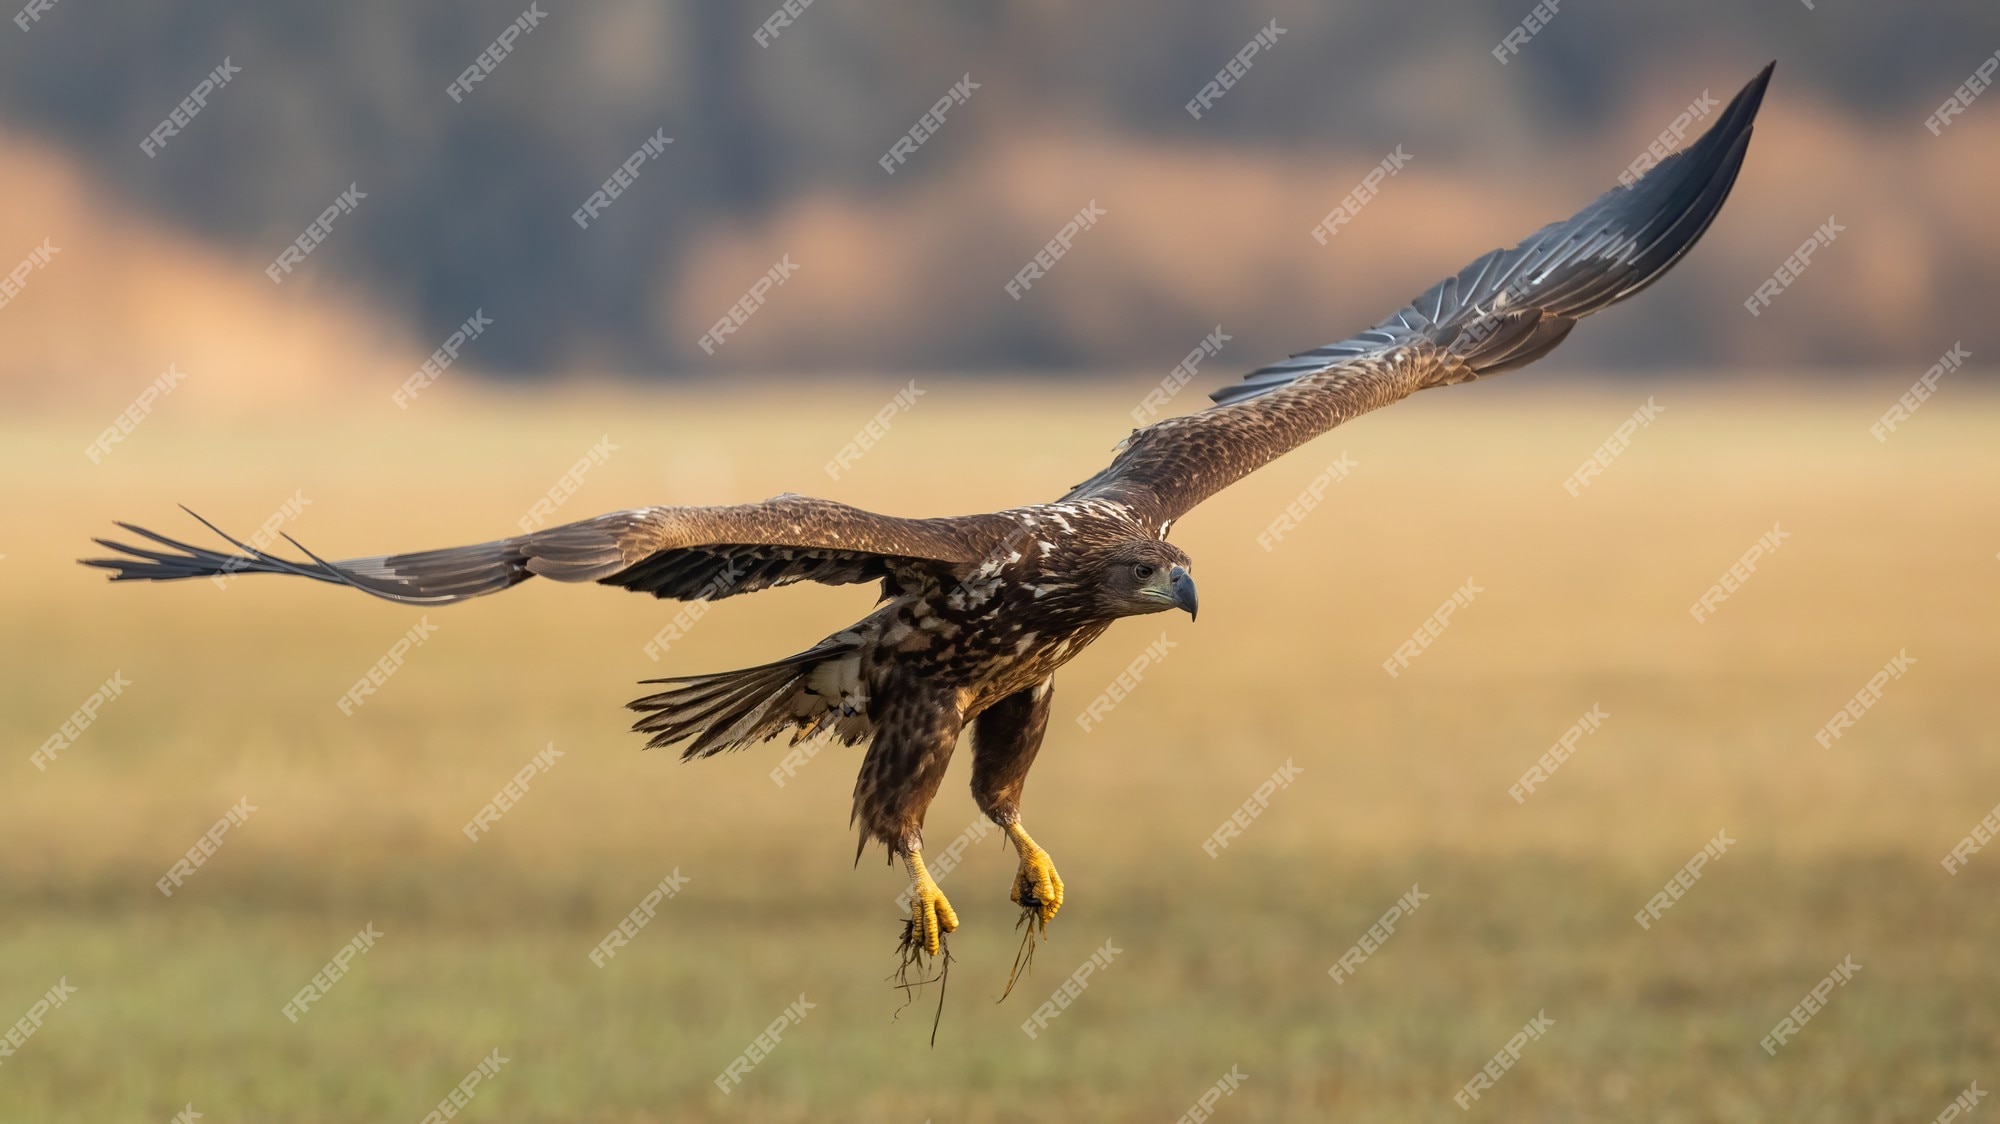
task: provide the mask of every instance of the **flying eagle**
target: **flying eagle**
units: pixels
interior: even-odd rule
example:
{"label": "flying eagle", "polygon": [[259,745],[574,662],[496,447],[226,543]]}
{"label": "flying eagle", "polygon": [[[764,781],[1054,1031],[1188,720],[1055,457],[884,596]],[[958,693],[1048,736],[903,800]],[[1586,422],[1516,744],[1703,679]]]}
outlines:
{"label": "flying eagle", "polygon": [[123,556],[85,560],[119,580],[174,580],[240,572],[292,573],[407,604],[449,604],[505,589],[534,577],[617,586],[669,599],[709,601],[807,580],[830,585],[881,582],[881,604],[863,619],[793,656],[744,670],[646,681],[663,688],[630,704],[651,748],[686,742],[683,759],[706,757],[789,733],[794,741],[823,733],[847,744],[868,742],[852,797],[860,850],[874,839],[904,861],[913,884],[906,935],[929,956],[959,921],[923,863],[922,824],[961,734],[971,729],[974,799],[1018,849],[1019,865],[1010,896],[1035,926],[1046,925],[1064,902],[1063,880],[1020,822],[1020,796],[1050,719],[1055,673],[1120,618],[1173,610],[1197,613],[1191,558],[1166,539],[1176,520],[1225,487],[1350,419],[1426,388],[1466,382],[1522,366],[1555,349],[1582,317],[1633,295],[1660,277],[1693,246],[1718,213],[1739,172],[1772,67],[1767,66],[1732,100],[1700,140],[1510,249],[1491,251],[1362,333],[1262,368],[1211,395],[1214,406],[1133,431],[1107,467],[1053,502],[964,517],[907,519],[789,493],[742,506],[637,508],[485,544],[328,562],[292,540],[309,561],[284,560],[212,529],[242,554],[219,553],[121,523],[152,546],[95,540]]}

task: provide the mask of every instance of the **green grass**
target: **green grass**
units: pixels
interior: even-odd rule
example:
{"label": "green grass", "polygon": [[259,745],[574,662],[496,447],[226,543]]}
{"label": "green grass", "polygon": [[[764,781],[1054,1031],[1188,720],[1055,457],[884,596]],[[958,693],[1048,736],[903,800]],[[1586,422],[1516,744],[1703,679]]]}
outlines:
{"label": "green grass", "polygon": [[[7,977],[33,989],[63,975],[80,990],[6,1066],[8,1119],[165,1119],[187,1102],[216,1119],[416,1120],[492,1048],[510,1060],[464,1114],[473,1121],[1173,1119],[1233,1066],[1250,1078],[1225,1104],[1228,1120],[1459,1120],[1451,1095],[1527,1020],[1542,1011],[1556,1024],[1475,1108],[1490,1119],[1594,1120],[1926,1119],[1984,1072],[2000,1032],[1990,935],[2000,921],[1993,877],[1946,884],[1915,863],[1857,857],[1803,866],[1732,851],[1650,932],[1629,915],[1656,888],[1652,875],[1547,859],[1489,860],[1427,852],[1386,868],[1297,853],[1192,870],[1188,879],[1093,873],[1097,892],[1064,913],[1017,996],[994,1005],[1014,943],[996,894],[970,896],[937,1048],[926,1047],[935,991],[906,1008],[884,982],[892,941],[882,904],[831,884],[775,903],[697,879],[602,970],[586,958],[620,908],[565,889],[417,863],[400,875],[450,903],[370,888],[268,899],[254,880],[217,886],[191,910],[44,908],[6,940]],[[1757,1043],[1829,968],[1851,952],[1864,970],[1774,1059]],[[366,920],[383,936],[295,1027],[278,1009]],[[1324,972],[1413,880],[1431,896],[1344,985]],[[712,1080],[800,992],[816,1006],[726,1098]],[[1107,938],[1121,953],[1032,1041],[1018,1024]]]}

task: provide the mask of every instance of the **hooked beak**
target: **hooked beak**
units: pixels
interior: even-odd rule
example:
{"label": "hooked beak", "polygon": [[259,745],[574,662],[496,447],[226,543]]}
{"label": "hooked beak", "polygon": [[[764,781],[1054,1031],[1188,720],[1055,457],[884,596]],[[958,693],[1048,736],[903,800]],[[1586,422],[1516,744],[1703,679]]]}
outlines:
{"label": "hooked beak", "polygon": [[1184,567],[1176,566],[1170,571],[1169,586],[1171,599],[1176,606],[1185,610],[1190,614],[1191,621],[1197,618],[1198,600],[1196,588],[1188,571]]}

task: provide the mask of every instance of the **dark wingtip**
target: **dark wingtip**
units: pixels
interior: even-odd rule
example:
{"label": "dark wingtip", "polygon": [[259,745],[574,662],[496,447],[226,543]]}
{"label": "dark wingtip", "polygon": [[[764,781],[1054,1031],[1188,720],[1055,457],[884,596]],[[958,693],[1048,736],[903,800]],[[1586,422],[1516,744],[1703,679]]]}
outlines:
{"label": "dark wingtip", "polygon": [[[76,564],[86,567],[112,571],[105,579],[111,582],[134,580],[142,576],[134,571],[146,563],[134,547],[115,540],[93,536],[90,541],[94,544],[113,552],[114,556],[75,559]],[[150,533],[135,525],[121,520],[113,520],[115,526],[144,537],[152,537]]]}
{"label": "dark wingtip", "polygon": [[[123,551],[124,547],[115,541],[99,537],[92,537],[90,541],[97,546],[113,551]],[[78,564],[89,566],[101,566],[115,563],[115,559],[101,557],[97,558],[81,558],[76,560]]]}
{"label": "dark wingtip", "polygon": [[1752,130],[1775,67],[1775,60],[1765,66],[1734,95],[1705,132],[1681,151],[1690,162],[1699,163],[1703,160],[1697,153],[1725,152],[1743,143]]}
{"label": "dark wingtip", "polygon": [[1741,107],[1749,117],[1754,118],[1760,106],[1773,74],[1776,64],[1776,59],[1765,65],[1739,92],[1734,100],[1733,109]]}
{"label": "dark wingtip", "polygon": [[1763,68],[1745,84],[1731,100],[1710,132],[1733,140],[1736,136],[1749,132],[1760,109],[1776,65],[1775,60]]}

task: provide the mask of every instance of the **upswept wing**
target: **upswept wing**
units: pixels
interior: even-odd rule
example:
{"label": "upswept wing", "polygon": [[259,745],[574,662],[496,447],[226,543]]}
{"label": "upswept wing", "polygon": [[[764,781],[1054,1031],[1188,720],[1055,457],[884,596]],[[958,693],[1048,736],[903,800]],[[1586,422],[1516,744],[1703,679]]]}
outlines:
{"label": "upswept wing", "polygon": [[1014,525],[1002,515],[915,519],[884,516],[823,499],[784,494],[758,503],[709,507],[653,507],[628,510],[484,544],[328,562],[285,535],[310,561],[282,559],[203,523],[242,553],[228,554],[178,541],[128,523],[118,525],[154,544],[142,547],[98,538],[119,556],[84,560],[83,564],[110,570],[112,580],[171,580],[252,572],[285,573],[351,587],[387,600],[419,604],[452,603],[504,589],[538,575],[566,582],[599,582],[681,600],[710,600],[802,581],[834,585],[880,580],[907,587],[983,559]]}
{"label": "upswept wing", "polygon": [[1525,365],[1554,349],[1582,317],[1633,295],[1656,280],[1691,248],[1717,215],[1740,169],[1773,63],[1740,90],[1700,140],[1668,157],[1630,185],[1614,187],[1569,219],[1545,226],[1511,249],[1490,251],[1367,331],[1257,370],[1211,396],[1217,404],[1202,412],[1168,419],[1133,433],[1110,466],[1069,493],[1068,499],[1105,498],[1125,502],[1162,527],[1236,480],[1349,419],[1399,400],[1420,389],[1468,381]]}

